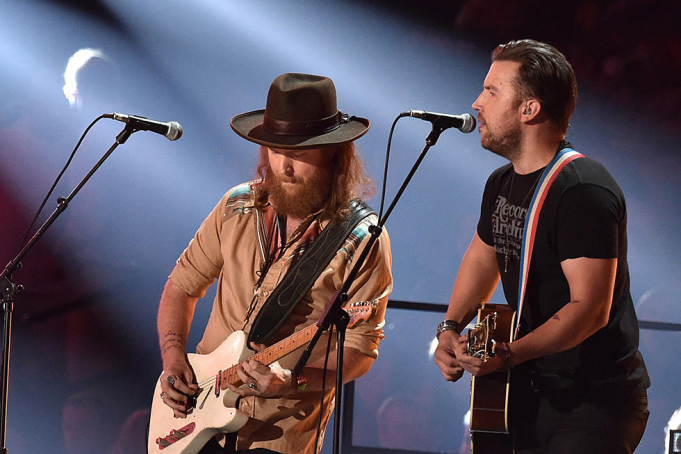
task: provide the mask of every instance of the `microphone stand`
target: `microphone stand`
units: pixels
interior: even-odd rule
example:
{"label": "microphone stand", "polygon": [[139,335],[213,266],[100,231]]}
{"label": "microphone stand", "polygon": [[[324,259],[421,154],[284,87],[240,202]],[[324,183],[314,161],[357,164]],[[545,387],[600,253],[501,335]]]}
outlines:
{"label": "microphone stand", "polygon": [[63,211],[67,208],[70,202],[95,172],[119,145],[125,143],[130,136],[135,130],[127,126],[117,135],[115,142],[78,185],[66,198],[58,197],[58,205],[55,210],[13,260],[9,262],[0,275],[0,293],[3,315],[2,372],[0,394],[0,454],[7,454],[6,439],[8,394],[9,370],[11,339],[12,317],[14,297],[23,290],[23,286],[14,284],[12,280],[13,273],[21,268],[21,262],[23,258]]}
{"label": "microphone stand", "polygon": [[340,289],[333,295],[320,319],[317,323],[318,328],[313,337],[303,352],[292,372],[294,377],[300,374],[323,332],[329,329],[331,325],[336,325],[337,334],[336,398],[338,404],[334,417],[333,454],[339,454],[340,437],[341,411],[343,382],[342,377],[345,333],[349,320],[347,312],[342,309],[342,305],[348,300],[348,291],[361,267],[365,261],[375,242],[383,231],[383,227],[399,199],[421,163],[430,147],[435,145],[440,135],[448,127],[440,126],[436,120],[433,124],[432,130],[426,139],[426,144],[404,181],[383,217],[378,221],[377,225],[369,227],[370,237],[366,245]]}

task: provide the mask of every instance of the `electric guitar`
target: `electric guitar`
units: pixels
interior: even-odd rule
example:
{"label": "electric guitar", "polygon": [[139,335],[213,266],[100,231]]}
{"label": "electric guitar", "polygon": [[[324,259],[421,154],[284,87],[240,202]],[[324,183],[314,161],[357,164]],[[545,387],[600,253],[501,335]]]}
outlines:
{"label": "electric guitar", "polygon": [[[470,426],[472,453],[508,453],[513,452],[508,423],[508,405],[510,370],[500,370],[478,377],[473,376],[471,380],[471,403]],[[513,331],[516,313],[506,305],[486,304],[478,312],[478,323],[468,333],[467,351],[469,355],[479,357],[483,362],[496,356],[496,344],[504,342],[511,342],[513,338]]]}
{"label": "electric guitar", "polygon": [[[256,354],[246,346],[247,335],[242,331],[233,332],[216,350],[206,355],[188,354],[188,360],[194,372],[199,387],[196,395],[189,398],[190,413],[183,419],[176,419],[172,409],[164,404],[160,396],[161,390],[161,379],[157,382],[152,403],[147,448],[147,453],[182,454],[196,454],[215,434],[236,432],[247,423],[248,416],[235,407],[238,396],[227,388],[227,382],[239,387],[243,384],[236,372],[238,365],[248,359],[254,359],[267,366],[309,342],[317,331],[317,325],[313,324],[297,332],[285,339]],[[353,325],[362,320],[369,320],[373,317],[377,303],[373,301],[356,302],[344,309],[350,317],[349,326]],[[222,370],[221,365],[227,368]]]}

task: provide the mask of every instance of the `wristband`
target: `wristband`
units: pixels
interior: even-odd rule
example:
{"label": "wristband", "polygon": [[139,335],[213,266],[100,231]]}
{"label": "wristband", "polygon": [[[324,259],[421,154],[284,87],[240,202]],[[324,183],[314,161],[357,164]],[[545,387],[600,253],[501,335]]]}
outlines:
{"label": "wristband", "polygon": [[438,326],[436,332],[436,338],[439,340],[440,335],[445,331],[449,330],[453,330],[458,334],[460,334],[461,330],[459,323],[453,320],[443,320]]}

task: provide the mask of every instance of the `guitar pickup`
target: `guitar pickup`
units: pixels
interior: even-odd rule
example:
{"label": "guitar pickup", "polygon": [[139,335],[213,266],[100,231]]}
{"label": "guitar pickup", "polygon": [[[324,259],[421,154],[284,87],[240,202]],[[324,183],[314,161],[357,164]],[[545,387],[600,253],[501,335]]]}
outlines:
{"label": "guitar pickup", "polygon": [[222,371],[219,371],[216,376],[215,387],[215,396],[218,397],[219,397],[221,390],[222,375]]}

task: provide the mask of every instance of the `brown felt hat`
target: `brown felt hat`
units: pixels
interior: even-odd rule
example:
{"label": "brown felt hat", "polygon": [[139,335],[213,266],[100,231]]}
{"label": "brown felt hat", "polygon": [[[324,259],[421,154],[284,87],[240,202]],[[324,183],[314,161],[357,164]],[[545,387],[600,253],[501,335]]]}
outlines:
{"label": "brown felt hat", "polygon": [[270,147],[286,149],[318,148],[353,141],[365,134],[370,126],[369,120],[344,114],[338,110],[334,82],[327,77],[295,73],[287,73],[277,77],[270,86],[265,109],[248,112],[233,117],[230,122],[232,129],[246,140]]}

